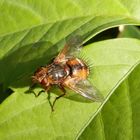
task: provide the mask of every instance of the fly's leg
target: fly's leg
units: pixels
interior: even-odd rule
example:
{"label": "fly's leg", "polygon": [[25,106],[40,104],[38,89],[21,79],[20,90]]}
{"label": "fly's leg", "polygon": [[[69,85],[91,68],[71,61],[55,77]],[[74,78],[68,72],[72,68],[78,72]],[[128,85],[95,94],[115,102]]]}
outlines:
{"label": "fly's leg", "polygon": [[36,83],[32,83],[32,85],[30,85],[29,89],[24,93],[33,93],[36,97],[35,91],[34,93],[34,88],[35,88],[37,84]]}
{"label": "fly's leg", "polygon": [[54,100],[52,105],[51,106],[53,112],[54,110],[54,106],[57,100],[64,96],[65,96],[66,92],[66,91],[62,85],[59,85],[59,87],[62,91],[64,93],[59,96],[54,99],[56,100]]}
{"label": "fly's leg", "polygon": [[32,86],[31,84],[28,90],[28,91],[32,92],[34,88],[35,88],[37,84],[36,83],[32,83]]}
{"label": "fly's leg", "polygon": [[29,92],[34,94],[35,97],[37,97],[42,93],[46,91],[44,90],[42,90],[37,93],[39,94],[37,94],[32,90],[29,91]]}
{"label": "fly's leg", "polygon": [[38,97],[40,94],[45,92],[45,90],[41,90],[41,92],[40,90],[38,94],[35,94],[35,91],[34,93],[35,97]]}
{"label": "fly's leg", "polygon": [[37,97],[42,93],[47,92],[49,89],[49,85],[48,87],[44,87],[45,90],[38,91],[40,92],[37,94],[35,94],[35,97]]}
{"label": "fly's leg", "polygon": [[37,83],[33,83],[29,88],[30,89],[26,92],[30,93],[29,92],[34,94],[35,96],[36,97],[37,97],[42,93],[46,91],[48,91],[49,87],[48,86],[43,88],[45,89],[40,91],[39,91],[37,95],[34,91],[35,86],[36,88]]}

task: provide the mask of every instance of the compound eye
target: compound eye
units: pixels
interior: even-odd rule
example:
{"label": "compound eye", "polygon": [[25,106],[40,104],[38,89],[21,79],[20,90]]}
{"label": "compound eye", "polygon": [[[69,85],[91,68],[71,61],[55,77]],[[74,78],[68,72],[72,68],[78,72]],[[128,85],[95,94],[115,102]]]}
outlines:
{"label": "compound eye", "polygon": [[48,85],[48,81],[47,78],[44,78],[41,82],[42,84],[47,86]]}

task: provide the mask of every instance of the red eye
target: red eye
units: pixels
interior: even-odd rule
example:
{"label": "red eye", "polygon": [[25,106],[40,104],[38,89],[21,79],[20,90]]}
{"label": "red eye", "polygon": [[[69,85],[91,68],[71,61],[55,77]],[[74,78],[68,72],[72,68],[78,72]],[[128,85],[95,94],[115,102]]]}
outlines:
{"label": "red eye", "polygon": [[48,82],[46,78],[44,78],[41,82],[41,84],[46,85],[47,85],[47,81]]}

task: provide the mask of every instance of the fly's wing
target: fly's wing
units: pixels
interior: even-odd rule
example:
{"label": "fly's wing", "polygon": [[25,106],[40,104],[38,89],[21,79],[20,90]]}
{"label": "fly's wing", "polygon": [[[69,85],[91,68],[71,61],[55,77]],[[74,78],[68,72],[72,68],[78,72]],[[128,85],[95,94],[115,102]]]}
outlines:
{"label": "fly's wing", "polygon": [[74,84],[68,86],[69,88],[73,90],[77,93],[83,96],[84,96],[84,97],[96,102],[101,102],[105,99],[103,97],[96,88],[92,86],[88,80],[84,80],[77,82],[74,86]]}
{"label": "fly's wing", "polygon": [[54,62],[58,63],[56,62],[62,62],[66,60],[68,58],[70,58],[77,55],[80,51],[82,47],[82,41],[83,41],[81,36],[77,35],[78,36],[75,36],[68,38],[64,47],[58,55],[54,60]]}

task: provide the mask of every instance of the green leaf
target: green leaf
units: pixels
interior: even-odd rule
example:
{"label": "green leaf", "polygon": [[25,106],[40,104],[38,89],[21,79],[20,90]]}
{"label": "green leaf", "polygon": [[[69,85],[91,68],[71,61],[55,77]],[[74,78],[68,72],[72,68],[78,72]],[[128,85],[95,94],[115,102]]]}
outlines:
{"label": "green leaf", "polygon": [[[53,57],[58,53],[63,46],[65,42],[65,38],[68,36],[79,34],[83,37],[85,41],[103,30],[107,29],[122,23],[125,24],[140,24],[140,17],[138,13],[139,9],[138,6],[140,2],[136,0],[123,1],[101,0],[100,2],[96,0],[78,1],[73,2],[68,0],[64,1],[51,1],[43,0],[25,1],[21,0],[17,1],[14,0],[10,1],[5,0],[0,2],[0,11],[1,16],[0,29],[0,67],[1,67],[0,74],[0,82],[4,84],[4,88],[13,85],[13,83],[22,77],[26,75],[29,77],[34,70],[41,65],[48,64]],[[23,79],[22,85],[19,86],[27,86],[29,82],[25,83]]]}
{"label": "green leaf", "polygon": [[140,73],[140,66],[139,64],[136,68],[124,82],[117,89],[102,109],[101,113],[100,113],[93,119],[80,137],[79,140],[86,140],[91,139],[89,140],[97,139],[95,140],[109,139],[113,140],[117,139],[118,140],[122,140],[126,139],[129,140],[133,139],[135,140],[139,140],[140,136],[139,130],[140,122],[140,115],[139,111],[140,105],[139,99],[140,100]]}
{"label": "green leaf", "polygon": [[122,32],[121,31],[118,37],[124,37],[131,38],[135,38],[140,39],[140,32],[139,28],[131,25],[132,26],[124,26],[124,28]]}
{"label": "green leaf", "polygon": [[[1,138],[13,139],[32,138],[40,139],[46,138],[46,136],[50,139],[74,139],[81,131],[83,129],[88,125],[88,123],[99,111],[102,108],[103,104],[97,103],[86,102],[74,100],[68,98],[64,98],[58,101],[55,108],[55,112],[52,113],[49,103],[45,94],[43,94],[36,98],[32,95],[24,94],[24,91],[27,90],[27,86],[26,88],[15,88],[14,94],[4,102],[1,104],[0,111],[1,116],[0,117],[0,134]],[[91,45],[85,47],[82,52],[88,54],[89,61],[94,60],[94,66],[92,72],[90,76],[90,80],[100,91],[106,98],[104,102],[107,102],[108,98],[116,88],[123,79],[125,79],[128,74],[132,71],[136,64],[140,59],[140,41],[132,39],[115,39],[117,40],[112,40],[95,43]]]}
{"label": "green leaf", "polygon": [[[136,24],[137,22],[139,23],[140,16],[139,13],[139,0],[126,0],[122,1],[116,0],[99,0],[101,1],[93,0],[80,1],[64,0],[66,1],[61,0],[57,1],[58,0],[49,1],[51,0],[42,0],[40,1],[36,0],[32,1],[18,0],[19,1],[13,0],[3,0],[1,1],[0,2],[0,35],[2,36],[7,34],[21,31],[26,29],[29,30],[34,27],[37,28],[46,26],[48,27],[49,26],[54,30],[53,28],[58,28],[57,33],[53,32],[55,36],[54,38],[58,37],[60,33],[60,35],[67,35],[64,33],[69,33],[71,30],[71,32],[81,26],[86,24],[86,31],[95,30],[97,28],[103,29],[102,25],[103,26],[109,27],[112,25],[117,25],[120,23],[128,22]],[[49,32],[52,32],[52,31],[49,30]],[[64,29],[68,29],[68,31],[66,30]],[[48,35],[51,36],[51,34]],[[61,30],[58,29],[60,28]],[[48,29],[44,30],[45,31]]]}
{"label": "green leaf", "polygon": [[[0,105],[0,132],[0,139],[51,139],[73,139],[79,136],[82,131],[95,116],[107,101],[109,97],[117,87],[135,67],[140,59],[139,49],[140,43],[138,40],[125,39],[111,40],[93,44],[86,47],[82,51],[94,65],[92,72],[89,77],[89,79],[100,91],[106,98],[103,104],[97,103],[91,103],[82,99],[78,99],[76,95],[69,91],[70,96],[64,98],[57,102],[55,112],[51,112],[50,106],[46,95],[42,94],[39,98],[35,98],[32,94],[29,95],[24,93],[29,87],[30,81],[30,77],[36,68],[37,68],[41,65],[45,65],[49,63],[53,57],[55,57],[63,46],[67,37],[78,34],[84,37],[84,41],[86,41],[105,29],[122,24],[140,24],[139,0],[126,0],[122,1],[114,0],[103,0],[99,1],[95,0],[77,1],[67,0],[63,1],[37,0],[32,1],[26,0],[1,0],[0,5],[0,82],[5,88],[10,87],[14,92],[11,96]],[[55,94],[51,94],[53,100]]]}
{"label": "green leaf", "polygon": [[[79,140],[93,139],[100,140],[104,139],[115,140],[117,137],[117,140],[122,140],[126,139],[129,140],[136,139],[134,140],[139,140],[140,136],[139,132],[140,120],[140,116],[139,109],[140,105],[139,101],[140,97],[139,93],[140,91],[140,65],[138,65],[132,72],[121,84],[115,91],[111,97],[106,103],[102,109],[102,111],[92,120],[91,121],[87,127],[80,133]],[[137,27],[133,26],[125,26],[123,31],[119,34],[119,38],[120,37],[139,38],[140,31]]]}

